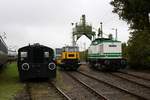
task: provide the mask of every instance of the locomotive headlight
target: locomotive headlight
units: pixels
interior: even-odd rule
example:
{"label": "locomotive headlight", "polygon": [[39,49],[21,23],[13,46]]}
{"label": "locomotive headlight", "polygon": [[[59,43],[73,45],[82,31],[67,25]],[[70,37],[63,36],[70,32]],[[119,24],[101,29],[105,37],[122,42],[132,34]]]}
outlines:
{"label": "locomotive headlight", "polygon": [[21,67],[23,71],[24,70],[29,70],[29,64],[27,63],[23,63]]}
{"label": "locomotive headlight", "polygon": [[54,70],[56,67],[55,63],[49,63],[48,67],[50,70]]}

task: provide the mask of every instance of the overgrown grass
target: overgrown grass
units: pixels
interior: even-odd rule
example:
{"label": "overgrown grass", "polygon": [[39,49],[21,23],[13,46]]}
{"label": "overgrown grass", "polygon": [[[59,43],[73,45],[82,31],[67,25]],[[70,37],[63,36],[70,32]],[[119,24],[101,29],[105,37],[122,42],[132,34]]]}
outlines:
{"label": "overgrown grass", "polygon": [[7,68],[2,69],[4,70],[0,72],[0,100],[13,100],[13,98],[17,93],[19,91],[22,89],[23,89],[23,83],[22,85],[19,81],[18,71],[17,69],[17,65],[16,63],[12,63],[10,64],[9,64],[5,67]]}
{"label": "overgrown grass", "polygon": [[63,85],[63,79],[61,74],[59,70],[61,69],[57,66],[56,75],[56,84],[59,85]]}
{"label": "overgrown grass", "polygon": [[[62,75],[61,71],[59,70],[61,70],[59,66],[57,66],[56,80],[56,85],[60,86],[61,88],[67,91],[68,91],[73,87],[68,86],[65,84],[63,79],[64,77]],[[68,81],[69,81],[69,80],[68,79]]]}

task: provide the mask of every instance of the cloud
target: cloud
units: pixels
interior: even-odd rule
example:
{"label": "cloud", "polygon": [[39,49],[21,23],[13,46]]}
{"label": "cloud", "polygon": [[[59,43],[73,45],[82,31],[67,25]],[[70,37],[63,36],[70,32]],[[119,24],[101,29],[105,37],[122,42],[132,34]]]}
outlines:
{"label": "cloud", "polygon": [[[28,43],[40,42],[41,44],[50,46],[54,48],[57,47],[61,47],[65,45],[66,44],[71,44],[72,40],[71,39],[71,34],[72,28],[71,23],[74,22],[79,22],[80,18],[82,14],[85,14],[88,22],[93,25],[94,28],[98,28],[100,25],[101,20],[103,22],[103,26],[106,33],[115,32],[110,29],[114,27],[118,28],[119,34],[118,34],[119,39],[123,41],[127,41],[128,39],[128,27],[125,22],[119,20],[118,16],[114,14],[112,14],[112,6],[108,3],[112,0],[0,0],[0,32],[6,32],[7,34],[7,39],[6,41],[8,45],[17,45],[17,48],[22,47],[20,46],[28,45]],[[84,41],[84,37],[83,40],[81,41]]]}

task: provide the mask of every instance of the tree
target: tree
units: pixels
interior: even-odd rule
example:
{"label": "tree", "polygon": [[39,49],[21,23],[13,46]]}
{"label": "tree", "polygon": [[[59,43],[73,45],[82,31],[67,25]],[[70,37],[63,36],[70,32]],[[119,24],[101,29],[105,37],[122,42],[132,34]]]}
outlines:
{"label": "tree", "polygon": [[126,43],[122,43],[122,57],[124,58],[128,58],[127,51],[127,47],[128,47]]}
{"label": "tree", "polygon": [[84,50],[86,51],[81,51],[80,53],[80,57],[81,61],[87,61],[88,57],[87,59],[88,55],[88,50]]}
{"label": "tree", "polygon": [[127,53],[129,63],[132,68],[150,68],[150,23],[148,14],[150,13],[150,0],[114,0],[110,3],[113,7],[114,5],[113,12],[119,15],[120,19],[121,19],[125,21],[129,24],[130,24],[130,29],[134,30],[131,32],[130,33],[130,38],[128,42]]}
{"label": "tree", "polygon": [[128,42],[128,56],[129,54],[128,59],[129,63],[132,68],[150,68],[150,32],[149,30],[145,30],[143,31],[136,31],[132,32],[133,36],[131,37],[130,38]]}
{"label": "tree", "polygon": [[130,28],[132,29],[143,30],[148,27],[149,29],[150,25],[149,18],[148,14],[150,13],[150,0],[112,0],[110,4],[114,6],[113,12],[118,14],[121,19],[127,21],[128,24],[130,24]]}

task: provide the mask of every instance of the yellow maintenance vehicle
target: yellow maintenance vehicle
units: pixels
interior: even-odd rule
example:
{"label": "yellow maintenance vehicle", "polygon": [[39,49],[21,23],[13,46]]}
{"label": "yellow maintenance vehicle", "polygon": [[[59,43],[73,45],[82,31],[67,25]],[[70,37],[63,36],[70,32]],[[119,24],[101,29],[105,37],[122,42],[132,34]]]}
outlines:
{"label": "yellow maintenance vehicle", "polygon": [[61,64],[60,65],[62,69],[67,70],[67,69],[70,70],[77,70],[80,65],[80,58],[79,47],[77,46],[66,46],[62,48],[61,59]]}

